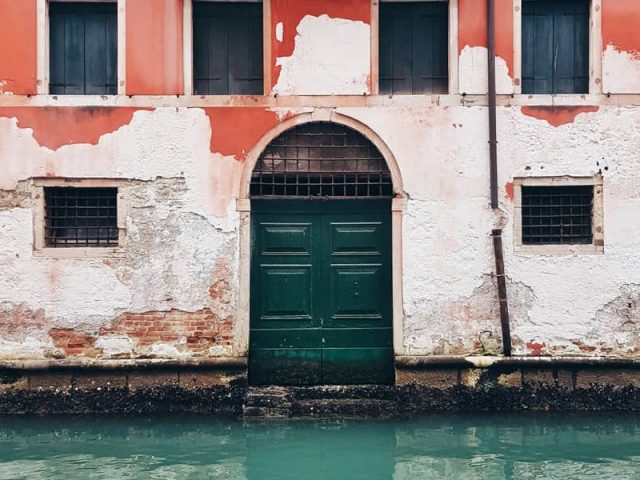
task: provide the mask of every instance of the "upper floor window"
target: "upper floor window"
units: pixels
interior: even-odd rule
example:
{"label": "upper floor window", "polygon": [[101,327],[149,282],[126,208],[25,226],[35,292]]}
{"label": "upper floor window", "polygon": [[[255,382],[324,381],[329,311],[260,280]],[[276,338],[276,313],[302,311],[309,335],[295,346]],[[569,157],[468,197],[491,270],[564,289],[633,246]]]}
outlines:
{"label": "upper floor window", "polygon": [[522,7],[522,93],[528,94],[571,93],[588,93],[589,87],[589,0],[524,0]]}
{"label": "upper floor window", "polygon": [[193,47],[194,93],[201,95],[223,95],[227,94],[250,95],[263,95],[263,40],[262,3],[228,2],[194,2],[193,13]]}
{"label": "upper floor window", "polygon": [[117,94],[117,3],[51,2],[49,6],[50,56],[50,94]]}
{"label": "upper floor window", "polygon": [[448,93],[448,2],[442,1],[431,2],[397,2],[381,3],[379,22],[380,35],[379,42],[379,91],[383,94],[419,94]]}

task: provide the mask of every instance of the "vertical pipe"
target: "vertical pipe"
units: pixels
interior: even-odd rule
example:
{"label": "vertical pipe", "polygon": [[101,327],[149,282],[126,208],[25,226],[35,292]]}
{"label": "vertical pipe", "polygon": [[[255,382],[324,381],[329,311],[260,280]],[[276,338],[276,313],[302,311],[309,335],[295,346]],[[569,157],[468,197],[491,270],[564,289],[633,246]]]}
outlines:
{"label": "vertical pipe", "polygon": [[511,346],[510,323],[507,296],[504,263],[501,229],[494,229],[492,232],[496,270],[496,277],[498,289],[498,295],[502,335],[503,353],[506,356],[511,356]]}
{"label": "vertical pipe", "polygon": [[496,85],[495,62],[495,0],[487,0],[487,18],[488,46],[487,50],[488,54],[488,87],[489,133],[490,167],[490,187],[491,209],[498,209],[497,166],[497,143],[496,120]]}

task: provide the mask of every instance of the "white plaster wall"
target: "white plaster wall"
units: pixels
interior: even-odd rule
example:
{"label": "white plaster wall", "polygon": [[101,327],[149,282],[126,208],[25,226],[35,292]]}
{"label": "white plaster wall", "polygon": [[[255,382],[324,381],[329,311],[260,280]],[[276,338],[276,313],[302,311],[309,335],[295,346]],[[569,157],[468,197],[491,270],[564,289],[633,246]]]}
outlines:
{"label": "white plaster wall", "polygon": [[[209,152],[211,124],[203,109],[167,109],[137,112],[130,124],[100,138],[98,145],[79,144],[64,146],[55,151],[39,146],[28,129],[17,128],[15,119],[0,118],[0,189],[12,190],[31,177],[52,176],[76,178],[109,178],[126,179],[133,182],[120,188],[126,204],[126,247],[119,257],[66,259],[33,256],[33,210],[30,204],[0,210],[0,310],[9,311],[16,308],[29,311],[44,310],[45,325],[26,325],[19,337],[23,347],[16,348],[16,334],[0,334],[0,357],[55,355],[48,332],[50,328],[73,328],[93,335],[123,312],[168,311],[174,309],[190,312],[210,307],[216,313],[221,307],[209,296],[209,287],[217,281],[221,264],[229,272],[224,281],[230,282],[229,302],[234,306],[237,293],[237,218],[232,185],[237,185],[242,164],[231,158]],[[120,354],[126,347],[121,338],[100,339],[106,354]],[[224,349],[218,354],[230,354]]]}
{"label": "white plaster wall", "polygon": [[279,78],[273,89],[273,93],[282,94],[320,95],[349,94],[359,95],[369,93],[370,57],[370,26],[363,22],[331,17],[325,14],[318,17],[307,15],[300,22],[296,28],[294,53],[288,57],[278,57],[275,64],[281,67]]}
{"label": "white plaster wall", "polygon": [[618,50],[614,45],[608,45],[603,54],[603,93],[626,94],[635,94],[640,93],[640,52],[630,52]]}
{"label": "white plaster wall", "polygon": [[[528,353],[527,343],[543,343],[550,353],[606,353],[610,347],[616,354],[630,354],[638,345],[638,334],[620,327],[625,320],[640,321],[640,312],[630,307],[630,312],[611,311],[610,302],[616,309],[626,296],[633,301],[640,291],[640,201],[637,173],[640,163],[637,151],[640,141],[640,112],[629,108],[603,108],[598,112],[578,115],[574,123],[555,128],[545,121],[524,116],[518,107],[499,109],[499,163],[500,211],[494,214],[489,207],[488,148],[486,108],[346,109],[341,112],[354,116],[378,131],[395,155],[400,167],[409,199],[404,219],[404,277],[405,347],[408,354],[452,354],[489,352],[499,344],[499,313],[495,302],[494,265],[490,229],[503,226],[513,334],[517,353]],[[505,184],[515,176],[591,176],[599,172],[604,176],[604,201],[605,255],[521,255],[513,253],[513,204],[505,195]]]}
{"label": "white plaster wall", "polygon": [[[459,89],[460,93],[473,94],[486,94],[488,90],[487,66],[488,62],[488,53],[486,47],[472,47],[468,45],[462,49],[459,58]],[[502,57],[495,56],[496,80],[496,90],[498,94],[510,94],[514,93],[513,82],[506,62]]]}
{"label": "white plaster wall", "polygon": [[[519,107],[498,109],[500,212],[490,210],[486,107],[394,107],[342,108],[337,111],[363,122],[379,134],[393,152],[401,170],[408,201],[404,219],[404,275],[405,349],[408,354],[447,354],[496,353],[499,349],[499,316],[496,300],[490,229],[503,226],[513,336],[517,353],[530,353],[527,343],[543,344],[543,350],[553,354],[635,354],[640,342],[636,326],[640,318],[640,203],[639,179],[640,111],[633,108],[602,107],[598,112],[578,114],[574,122],[557,127],[523,114]],[[95,331],[121,313],[177,309],[191,311],[213,305],[208,289],[216,279],[215,264],[222,261],[231,271],[227,314],[235,311],[237,296],[237,216],[232,208],[241,165],[232,158],[209,152],[211,124],[201,109],[160,109],[135,113],[132,123],[102,137],[97,145],[71,145],[53,151],[38,146],[28,129],[18,129],[15,119],[0,119],[0,157],[2,189],[13,190],[22,180],[51,173],[61,176],[126,178],[134,181],[122,190],[128,197],[127,227],[128,241],[124,259],[55,259],[32,256],[32,211],[28,203],[0,210],[0,310],[15,308],[43,310],[48,325]],[[605,246],[604,255],[521,255],[513,252],[513,203],[506,195],[505,185],[517,176],[590,176],[603,174]],[[50,354],[51,340],[35,320],[34,327],[22,333],[20,338],[0,338],[0,357],[39,356]],[[101,338],[99,346],[114,355],[131,348],[124,337]],[[161,355],[178,355],[174,345],[157,346]]]}

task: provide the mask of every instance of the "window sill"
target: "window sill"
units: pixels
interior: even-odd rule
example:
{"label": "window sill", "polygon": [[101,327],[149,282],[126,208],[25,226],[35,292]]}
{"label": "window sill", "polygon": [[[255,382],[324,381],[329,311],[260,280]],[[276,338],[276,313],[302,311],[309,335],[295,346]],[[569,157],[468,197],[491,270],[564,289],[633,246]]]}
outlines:
{"label": "window sill", "polygon": [[36,249],[33,252],[34,257],[40,257],[66,259],[87,258],[101,258],[105,257],[112,258],[119,258],[124,257],[125,252],[123,247],[63,247],[59,248],[46,247],[42,248]]}
{"label": "window sill", "polygon": [[544,256],[560,256],[583,255],[604,255],[604,245],[597,246],[593,244],[588,245],[514,245],[514,254],[518,256],[533,256],[537,255]]}
{"label": "window sill", "polygon": [[[0,95],[0,107],[90,107],[177,108],[234,107],[279,108],[309,107],[324,108],[347,107],[392,107],[396,106],[431,107],[488,106],[487,94],[461,94],[377,95],[207,95],[31,95],[6,95]],[[560,107],[583,106],[640,106],[640,92],[636,94],[607,94],[544,95],[498,94],[497,103],[498,107],[528,106],[553,106]]]}

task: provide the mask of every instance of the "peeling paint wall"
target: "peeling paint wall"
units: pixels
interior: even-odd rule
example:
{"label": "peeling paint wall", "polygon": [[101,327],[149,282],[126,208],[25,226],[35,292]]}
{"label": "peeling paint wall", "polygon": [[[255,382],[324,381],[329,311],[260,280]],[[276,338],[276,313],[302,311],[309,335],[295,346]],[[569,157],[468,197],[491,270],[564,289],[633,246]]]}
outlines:
{"label": "peeling paint wall", "polygon": [[637,27],[640,23],[640,3],[632,1],[606,1],[602,1],[602,25],[603,61],[603,92],[608,93],[640,93],[640,31]]}
{"label": "peeling paint wall", "polygon": [[[0,208],[0,229],[2,236],[0,251],[0,357],[121,356],[231,355],[237,292],[237,220],[234,204],[241,165],[230,150],[224,155],[210,151],[211,132],[218,127],[202,109],[159,109],[130,113],[131,121],[112,132],[107,129],[95,144],[77,143],[51,148],[58,145],[39,145],[34,125],[21,127],[15,117],[34,113],[0,110],[2,193]],[[35,256],[33,252],[33,216],[34,200],[29,178],[46,176],[81,178],[125,178],[129,182],[118,190],[126,205],[126,245],[122,255],[105,258],[60,259]],[[40,114],[48,118],[52,113],[42,110]]]}
{"label": "peeling paint wall", "polygon": [[[494,214],[489,207],[488,151],[485,108],[411,108],[341,110],[374,128],[393,151],[402,171],[409,202],[403,219],[405,344],[407,354],[464,354],[492,352],[501,333],[492,274],[495,270],[490,232],[493,227],[504,227],[505,257],[515,354],[601,354],[634,355],[638,347],[632,334],[621,343],[620,323],[626,318],[638,323],[637,310],[623,302],[634,304],[634,287],[640,277],[640,236],[640,198],[636,171],[640,166],[637,148],[640,143],[640,110],[625,108],[602,108],[583,112],[556,127],[546,119],[537,119],[516,108],[499,108],[498,115],[500,174],[499,185],[508,185],[514,177],[567,175],[590,176],[601,172],[604,177],[604,205],[605,255],[524,255],[513,253],[513,202],[507,186],[502,193],[499,213]],[[607,309],[611,317],[623,307],[625,314],[616,321],[604,321],[603,309],[613,301],[617,307]]]}
{"label": "peeling paint wall", "polygon": [[[451,95],[393,98],[362,95],[371,93],[371,1],[272,0],[271,5],[271,81],[275,95],[262,97],[176,98],[182,91],[182,1],[129,0],[127,4],[126,92],[154,97],[91,98],[84,107],[81,98],[22,95],[35,92],[35,30],[12,25],[35,21],[35,2],[0,0],[0,27],[20,49],[0,49],[0,125],[0,358],[85,357],[97,358],[150,357],[185,358],[243,354],[235,342],[240,325],[240,224],[236,206],[245,161],[256,144],[281,122],[309,111],[326,120],[334,110],[369,127],[389,148],[400,170],[408,205],[403,213],[403,268],[404,354],[500,354],[500,327],[490,229],[503,228],[514,353],[536,355],[638,355],[640,311],[640,178],[640,100],[634,95],[528,99],[500,96],[498,112],[500,211],[489,209],[488,135],[486,98]],[[514,177],[589,176],[603,175],[605,254],[525,255],[514,251]],[[34,210],[36,204],[34,178],[119,179],[127,238],[121,252],[108,257],[63,259],[34,254]],[[603,2],[604,92],[640,94],[637,25],[640,11],[634,2]],[[459,93],[486,93],[486,10],[474,0],[459,0]],[[514,93],[513,1],[498,0],[496,59],[499,93]]]}
{"label": "peeling paint wall", "polygon": [[[488,90],[487,69],[488,60],[487,45],[487,3],[474,0],[459,0],[458,26],[459,34],[458,38],[459,52],[459,93],[476,94],[486,94]],[[513,42],[514,15],[513,0],[496,0],[495,37],[496,91],[500,94],[510,94],[514,93],[513,82],[514,47]]]}
{"label": "peeling paint wall", "polygon": [[278,94],[301,95],[365,94],[370,92],[371,48],[371,38],[370,25],[371,14],[370,3],[356,0],[326,0],[321,2],[313,0],[275,0],[271,1],[272,19],[273,92]]}

